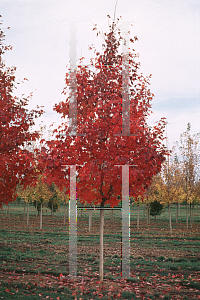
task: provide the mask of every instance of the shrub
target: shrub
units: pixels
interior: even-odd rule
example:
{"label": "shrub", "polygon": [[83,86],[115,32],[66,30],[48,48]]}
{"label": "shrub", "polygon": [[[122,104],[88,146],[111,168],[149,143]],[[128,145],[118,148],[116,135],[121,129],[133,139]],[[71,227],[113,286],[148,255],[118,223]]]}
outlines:
{"label": "shrub", "polygon": [[165,259],[165,257],[163,256],[161,256],[156,259],[159,261],[164,261]]}
{"label": "shrub", "polygon": [[162,204],[158,201],[156,200],[150,203],[150,215],[155,216],[156,219],[156,216],[161,214],[163,210],[163,204]]}

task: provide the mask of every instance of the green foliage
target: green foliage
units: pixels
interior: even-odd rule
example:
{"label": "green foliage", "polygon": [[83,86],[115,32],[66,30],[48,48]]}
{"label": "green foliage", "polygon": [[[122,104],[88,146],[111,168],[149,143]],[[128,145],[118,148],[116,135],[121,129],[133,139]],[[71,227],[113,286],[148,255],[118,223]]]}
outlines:
{"label": "green foliage", "polygon": [[150,203],[150,215],[155,216],[160,215],[162,213],[163,209],[163,204],[162,204],[158,201],[156,200]]}
{"label": "green foliage", "polygon": [[159,261],[164,261],[165,259],[165,257],[163,256],[161,256],[156,259]]}
{"label": "green foliage", "polygon": [[48,203],[47,206],[51,211],[52,207],[52,201],[53,203],[53,212],[56,212],[57,211],[59,207],[58,203],[54,201],[55,200],[51,198]]}
{"label": "green foliage", "polygon": [[21,197],[18,197],[17,195],[16,199],[18,204],[21,202]]}
{"label": "green foliage", "polygon": [[35,208],[37,207],[38,214],[38,216],[41,209],[41,202],[39,202],[36,200],[35,200],[32,202]]}
{"label": "green foliage", "polygon": [[170,257],[166,259],[166,262],[173,262],[174,260],[174,259]]}

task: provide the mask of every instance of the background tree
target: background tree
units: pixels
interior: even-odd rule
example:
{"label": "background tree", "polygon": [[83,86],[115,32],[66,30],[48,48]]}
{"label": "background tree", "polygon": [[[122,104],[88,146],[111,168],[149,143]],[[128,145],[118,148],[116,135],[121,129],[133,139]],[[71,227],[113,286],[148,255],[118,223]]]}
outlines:
{"label": "background tree", "polygon": [[189,122],[187,125],[187,130],[180,135],[179,142],[176,143],[176,147],[179,152],[179,162],[181,166],[182,170],[182,178],[183,176],[182,184],[182,188],[185,194],[186,208],[186,226],[188,230],[188,203],[190,206],[190,226],[192,227],[191,211],[192,203],[195,198],[196,183],[197,183],[199,179],[200,163],[200,145],[199,141],[200,135],[199,133],[191,135],[190,133],[191,125]]}
{"label": "background tree", "polygon": [[49,188],[51,192],[52,195],[51,196],[48,202],[47,206],[51,211],[51,215],[53,218],[53,212],[56,212],[58,209],[60,205],[60,199],[58,193],[58,189],[54,183],[52,183]]}
{"label": "background tree", "polygon": [[172,204],[177,200],[175,200],[177,197],[177,192],[175,184],[175,179],[172,165],[169,165],[169,161],[163,164],[161,174],[161,185],[162,197],[165,203],[168,205],[169,219],[170,234],[172,234],[172,230],[171,213],[171,204]]}
{"label": "background tree", "polygon": [[[56,179],[55,183],[62,185],[63,181],[57,179],[63,174],[61,165],[78,165],[77,197],[84,202],[93,203],[100,206],[100,255],[99,278],[103,281],[103,246],[104,206],[109,203],[112,208],[120,202],[117,196],[121,195],[122,177],[122,169],[114,165],[137,165],[137,168],[130,166],[130,195],[136,197],[143,194],[150,183],[152,176],[159,172],[166,152],[165,146],[162,144],[165,121],[163,118],[150,130],[146,122],[150,111],[153,95],[148,88],[150,78],[138,73],[139,64],[135,60],[134,50],[130,51],[128,55],[129,62],[130,108],[130,132],[134,135],[122,136],[122,60],[123,54],[119,54],[119,46],[122,39],[120,27],[114,21],[109,27],[109,32],[103,35],[104,41],[102,54],[97,51],[95,59],[90,59],[94,67],[92,71],[88,66],[84,66],[81,59],[76,71],[77,101],[77,133],[84,134],[83,136],[62,135],[69,133],[69,121],[63,122],[56,132],[56,140],[47,142],[47,153],[41,156],[41,160],[49,180]],[[63,93],[67,96],[67,100],[57,104],[54,109],[64,117],[68,114],[70,98],[69,91],[71,76],[68,71],[66,75],[66,86]]]}
{"label": "background tree", "polygon": [[64,190],[59,190],[61,194],[61,200],[63,201],[64,209],[64,225],[66,221],[66,205],[69,201],[69,194],[66,194],[66,188],[62,189]]}
{"label": "background tree", "polygon": [[161,205],[168,205],[169,215],[169,223],[170,233],[172,233],[171,212],[171,204],[174,203],[174,202],[177,197],[177,189],[176,191],[174,180],[175,180],[172,166],[167,162],[164,162],[162,166],[161,172],[155,176],[153,178],[152,182],[147,191],[147,197],[145,198],[149,206],[149,213],[151,216],[151,209],[153,212],[153,207],[156,208],[154,207],[158,205],[159,202]]}
{"label": "background tree", "polygon": [[176,224],[178,221],[178,211],[180,208],[180,203],[182,203],[185,197],[185,193],[183,187],[184,176],[183,175],[182,165],[180,163],[178,158],[178,154],[176,153],[176,149],[174,146],[172,149],[172,153],[171,157],[170,166],[173,177],[173,186],[175,191],[174,196],[174,203],[176,203]]}
{"label": "background tree", "polygon": [[[14,74],[16,69],[15,67],[6,67],[3,60],[3,56],[7,50],[11,50],[12,46],[5,46],[4,41],[5,37],[4,33],[0,28],[0,205],[2,208],[2,203],[6,204],[14,200],[13,196],[16,186],[21,180],[24,186],[29,184],[31,179],[31,175],[33,171],[34,159],[33,154],[26,150],[22,150],[22,147],[40,136],[38,132],[30,132],[31,127],[35,124],[34,119],[40,116],[43,112],[42,110],[38,110],[39,107],[35,110],[28,111],[25,107],[28,105],[29,97],[20,99],[14,96],[13,97],[13,92],[16,87]],[[0,20],[0,26],[3,24]]]}
{"label": "background tree", "polygon": [[143,202],[143,198],[139,195],[136,200],[134,197],[130,197],[130,204],[132,204],[137,207],[137,229],[139,229],[140,217],[139,218],[140,214],[140,207]]}
{"label": "background tree", "polygon": [[38,213],[39,211],[40,213],[40,229],[42,229],[43,214],[42,213],[43,210],[42,210],[46,203],[48,203],[49,199],[52,197],[52,193],[49,188],[48,184],[44,183],[42,179],[43,178],[43,174],[38,174],[38,178],[35,186],[33,192],[33,197],[35,206],[37,206]]}
{"label": "background tree", "polygon": [[156,216],[160,215],[162,213],[164,206],[163,208],[163,204],[156,200],[154,200],[154,201],[150,203],[150,215],[154,216],[156,220]]}
{"label": "background tree", "polygon": [[163,201],[163,191],[162,189],[163,181],[160,173],[158,173],[158,174],[152,177],[152,181],[147,190],[144,198],[144,202],[146,205],[147,221],[147,225],[151,224],[150,223],[150,215],[154,215],[155,217],[155,214],[152,214],[153,208],[152,203],[161,203],[159,202]]}
{"label": "background tree", "polygon": [[24,200],[24,203],[28,204],[27,205],[27,226],[29,223],[29,204],[33,201],[34,197],[33,198],[34,194],[34,186],[29,185],[27,186],[25,187],[27,188],[23,188],[23,186],[18,186],[17,190],[17,194],[20,198]]}
{"label": "background tree", "polygon": [[65,188],[64,190],[60,190],[55,184],[56,183],[52,183],[50,187],[49,188],[51,192],[51,196],[47,204],[47,207],[51,210],[51,214],[53,217],[53,212],[57,211],[59,208],[61,203],[63,202],[64,205],[68,203],[69,199],[69,193],[67,196],[65,193]]}

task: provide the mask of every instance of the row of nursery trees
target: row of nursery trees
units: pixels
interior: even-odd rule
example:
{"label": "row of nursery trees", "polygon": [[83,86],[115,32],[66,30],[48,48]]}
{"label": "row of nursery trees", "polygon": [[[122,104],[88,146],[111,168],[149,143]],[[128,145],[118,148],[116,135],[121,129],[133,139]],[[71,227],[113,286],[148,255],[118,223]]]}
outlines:
{"label": "row of nursery trees", "polygon": [[[126,33],[126,41],[122,32],[119,18],[109,23],[108,32],[102,33],[98,31],[96,25],[93,29],[103,41],[101,52],[94,49],[94,57],[90,60],[92,67],[83,64],[83,57],[78,61],[76,70],[68,70],[65,77],[64,100],[54,106],[54,110],[62,116],[63,122],[54,132],[50,140],[41,139],[41,132],[33,131],[32,127],[35,123],[35,119],[41,116],[45,112],[39,107],[30,111],[26,108],[30,97],[14,97],[14,89],[18,86],[15,82],[15,67],[6,67],[3,58],[4,53],[12,47],[4,44],[5,36],[3,30],[0,30],[0,170],[0,206],[14,200],[16,187],[19,183],[25,191],[33,186],[37,188],[36,199],[41,197],[41,186],[38,182],[38,174],[43,182],[50,186],[54,183],[67,196],[70,192],[70,170],[65,168],[66,165],[76,165],[77,177],[77,197],[84,204],[100,205],[100,256],[99,279],[103,281],[103,247],[104,207],[107,204],[113,207],[119,204],[122,186],[122,165],[130,165],[135,167],[129,167],[129,186],[130,194],[136,201],[141,198],[141,201],[154,196],[169,204],[186,199],[187,205],[199,197],[199,179],[197,175],[197,157],[192,152],[197,146],[187,130],[187,145],[173,163],[168,158],[170,154],[164,144],[166,119],[162,118],[152,127],[148,127],[147,120],[151,112],[151,103],[154,95],[149,88],[151,75],[146,77],[139,72],[140,66],[136,52],[131,45],[137,40],[137,36],[129,37],[130,32]],[[121,44],[126,44],[127,40],[131,43],[127,53],[120,53]],[[36,141],[40,142],[37,150],[29,151],[27,147]],[[154,182],[158,186],[156,193],[152,193]],[[125,102],[121,99],[126,99],[129,93],[129,99]],[[74,109],[77,102],[77,114]],[[176,177],[180,179],[175,181]]]}
{"label": "row of nursery trees", "polygon": [[[170,155],[166,161],[162,165],[161,171],[152,178],[152,182],[146,191],[144,198],[140,197],[137,198],[138,206],[139,211],[139,203],[145,202],[147,206],[147,212],[150,210],[150,206],[154,205],[154,210],[156,214],[156,205],[159,212],[159,205],[160,207],[160,213],[162,210],[162,206],[168,206],[169,214],[169,223],[170,233],[172,233],[171,212],[171,205],[176,203],[176,222],[178,222],[178,216],[179,204],[186,204],[186,226],[188,230],[189,218],[190,220],[190,226],[192,229],[192,216],[194,213],[194,205],[200,203],[200,141],[199,143],[200,134],[190,134],[191,126],[189,122],[187,125],[187,130],[180,135],[180,139],[175,144],[171,151]],[[148,222],[148,216],[147,218],[147,224]]]}
{"label": "row of nursery trees", "polygon": [[[51,211],[51,215],[53,218],[53,213],[59,209],[60,203],[67,204],[69,200],[69,195],[66,195],[65,190],[61,190],[53,183],[50,185],[42,181],[42,176],[43,175],[39,174],[36,181],[35,185],[29,185],[24,188],[23,185],[17,185],[16,190],[16,196],[18,201],[23,200],[27,205],[27,226],[29,223],[29,204],[33,204],[35,206],[36,210],[36,214],[40,215],[40,229],[42,229],[43,213],[43,208],[49,208]],[[66,214],[66,209],[64,212],[64,222],[65,224]]]}
{"label": "row of nursery trees", "polygon": [[[200,155],[199,150],[199,134],[190,135],[190,123],[187,124],[187,129],[180,137],[180,139],[173,148],[169,159],[163,163],[161,171],[153,177],[150,185],[143,196],[139,195],[136,199],[130,196],[130,203],[136,204],[138,213],[137,222],[137,228],[139,228],[139,213],[140,205],[146,205],[147,224],[150,224],[150,215],[156,216],[161,213],[164,207],[168,205],[169,215],[169,221],[170,233],[172,233],[171,210],[171,205],[176,203],[176,222],[178,222],[179,208],[180,203],[186,204],[186,226],[188,230],[188,219],[190,219],[190,226],[192,229],[192,216],[194,213],[194,205],[200,203],[200,193],[199,170],[199,159]],[[69,194],[66,195],[65,190],[61,190],[53,183],[50,185],[42,181],[42,175],[38,175],[38,179],[35,186],[31,185],[28,186],[24,189],[22,185],[18,185],[16,189],[16,195],[22,199],[27,203],[27,225],[29,221],[29,203],[33,203],[40,216],[40,229],[42,229],[42,207],[48,207],[51,211],[51,216],[58,209],[61,203],[66,204],[69,200]],[[90,223],[88,228],[91,228],[91,215],[90,213],[89,218]],[[78,206],[82,205],[81,204],[78,198]],[[64,210],[64,224],[65,222],[65,212]]]}

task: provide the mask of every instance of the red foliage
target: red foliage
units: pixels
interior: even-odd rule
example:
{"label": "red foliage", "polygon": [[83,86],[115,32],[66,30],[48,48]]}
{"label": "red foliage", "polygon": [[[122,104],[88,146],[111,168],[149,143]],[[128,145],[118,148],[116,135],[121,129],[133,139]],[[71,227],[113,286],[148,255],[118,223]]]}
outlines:
{"label": "red foliage", "polygon": [[33,174],[34,159],[33,154],[26,150],[22,150],[25,143],[36,140],[39,136],[38,132],[30,133],[29,129],[34,123],[34,119],[40,116],[43,112],[42,110],[38,110],[39,107],[35,110],[28,111],[25,107],[28,103],[28,99],[19,99],[13,96],[15,78],[14,73],[16,68],[11,68],[5,67],[4,61],[2,59],[2,55],[12,47],[5,46],[3,42],[5,37],[3,31],[0,29],[0,207],[2,207],[2,203],[6,204],[14,200],[12,197],[16,187],[21,179],[24,185],[31,183],[31,174]]}
{"label": "red foliage", "polygon": [[[119,202],[118,195],[121,195],[122,175],[122,168],[114,165],[138,165],[135,167],[130,167],[130,195],[137,196],[143,193],[150,183],[152,176],[159,172],[166,153],[165,147],[162,143],[165,123],[165,119],[163,117],[152,130],[147,126],[147,118],[151,111],[150,111],[153,95],[148,88],[149,80],[150,76],[145,78],[142,74],[138,74],[139,63],[136,64],[134,50],[129,53],[129,78],[130,122],[130,136],[123,136],[119,135],[122,131],[122,56],[118,50],[122,37],[119,29],[119,38],[115,33],[117,24],[113,23],[108,34],[105,34],[105,45],[103,45],[103,54],[96,53],[95,61],[91,60],[95,68],[94,72],[86,66],[81,65],[82,58],[76,72],[77,94],[77,134],[85,134],[82,136],[67,136],[69,128],[68,122],[64,122],[62,126],[58,128],[55,141],[47,142],[48,148],[48,152],[43,154],[41,161],[46,169],[46,173],[49,181],[58,179],[57,184],[61,186],[64,185],[69,189],[69,171],[67,172],[68,178],[68,182],[64,177],[65,173],[60,165],[77,165],[78,176],[77,183],[77,197],[79,197],[81,202],[100,204],[102,207],[108,203],[113,207]],[[63,118],[68,115],[70,96],[65,101],[55,105],[54,110],[61,114]],[[70,73],[66,73],[66,86],[63,93],[69,95],[70,77]],[[62,136],[63,133],[67,135]]]}

